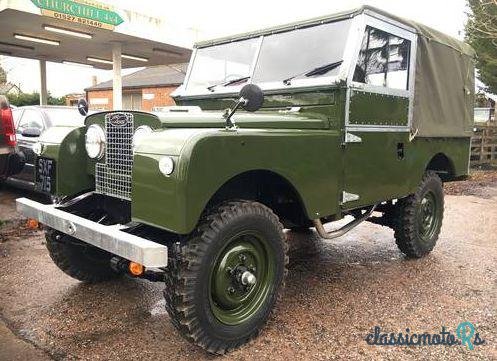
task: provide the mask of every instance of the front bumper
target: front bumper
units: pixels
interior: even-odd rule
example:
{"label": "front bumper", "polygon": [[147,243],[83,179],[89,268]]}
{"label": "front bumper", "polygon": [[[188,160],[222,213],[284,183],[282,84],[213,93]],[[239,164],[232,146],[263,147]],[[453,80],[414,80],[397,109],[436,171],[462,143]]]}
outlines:
{"label": "front bumper", "polygon": [[18,212],[29,218],[35,219],[45,225],[99,248],[131,261],[139,263],[147,267],[163,267],[167,266],[168,254],[166,246],[151,241],[122,231],[123,226],[119,225],[115,225],[107,226],[75,215],[56,208],[56,205],[45,205],[26,198],[20,198],[16,200]]}

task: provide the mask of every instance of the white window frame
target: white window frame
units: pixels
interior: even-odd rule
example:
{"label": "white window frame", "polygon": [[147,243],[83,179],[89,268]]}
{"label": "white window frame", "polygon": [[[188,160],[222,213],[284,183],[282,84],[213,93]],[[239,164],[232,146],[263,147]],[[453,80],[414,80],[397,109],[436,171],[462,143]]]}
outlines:
{"label": "white window frame", "polygon": [[[285,85],[281,82],[269,82],[256,84],[264,91],[282,91],[294,89],[303,89],[311,87],[329,86],[342,82],[347,83],[345,118],[345,125],[347,130],[375,131],[407,131],[411,130],[414,93],[417,41],[416,30],[408,26],[370,10],[366,10],[363,14],[357,15],[353,18],[346,41],[343,61],[339,68],[338,75],[308,79],[294,79],[289,85]],[[409,71],[409,86],[408,90],[390,88],[361,83],[352,81],[355,68],[359,55],[365,30],[367,25],[411,41]],[[361,91],[409,98],[408,126],[349,125],[350,96],[352,91]],[[244,84],[227,87],[215,87],[213,92],[208,91],[190,90],[186,88],[190,78],[193,64],[199,49],[194,47],[183,84],[174,91],[171,95],[189,98],[203,98],[211,96],[215,97],[224,96],[236,96]],[[259,37],[259,44],[254,56],[251,71],[252,77],[257,62],[265,34]],[[251,79],[246,83],[251,83]]]}
{"label": "white window frame", "polygon": [[[345,118],[345,123],[346,131],[374,131],[409,132],[412,124],[416,66],[417,37],[416,30],[393,20],[372,12],[367,12],[358,17],[356,32],[357,39],[352,42],[355,46],[353,53],[347,60],[349,62],[347,66],[348,71],[346,80],[347,86]],[[408,82],[408,89],[398,89],[361,83],[353,81],[353,77],[361,48],[363,39],[367,25],[390,34],[410,41],[410,52]],[[358,125],[349,123],[350,99],[353,91],[364,92],[409,98],[408,121],[407,126],[373,125]]]}

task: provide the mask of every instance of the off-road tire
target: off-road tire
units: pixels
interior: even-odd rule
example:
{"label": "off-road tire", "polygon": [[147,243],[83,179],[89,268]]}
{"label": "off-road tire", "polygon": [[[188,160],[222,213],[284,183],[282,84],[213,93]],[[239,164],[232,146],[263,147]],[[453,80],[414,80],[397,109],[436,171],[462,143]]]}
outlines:
{"label": "off-road tire", "polygon": [[[444,196],[442,182],[438,175],[432,171],[427,171],[424,175],[415,193],[398,201],[395,208],[394,233],[398,248],[409,258],[421,258],[431,252],[435,246],[438,239],[443,219],[444,201]],[[434,219],[436,223],[433,226],[428,235],[423,235],[422,227],[419,223],[420,212],[422,212],[422,203],[429,193],[435,204]]]}
{"label": "off-road tire", "polygon": [[[168,267],[165,278],[166,287],[164,293],[166,308],[173,324],[186,339],[213,354],[224,354],[248,342],[256,336],[267,321],[284,288],[284,283],[287,272],[288,256],[288,247],[281,223],[271,209],[257,202],[243,200],[227,202],[206,213],[202,218],[197,228],[186,240],[177,243],[171,247]],[[242,324],[229,325],[220,321],[213,310],[211,284],[216,262],[235,236],[234,235],[244,231],[250,232],[254,230],[266,238],[274,255],[274,278],[269,291],[261,302],[261,306]]]}
{"label": "off-road tire", "polygon": [[[53,261],[62,271],[71,277],[86,283],[97,283],[111,280],[120,276],[120,274],[111,268],[110,261],[112,254],[92,246],[84,244],[70,236],[57,231],[53,229],[47,229],[45,233],[46,241],[46,246]],[[93,257],[89,256],[88,250],[92,252]]]}

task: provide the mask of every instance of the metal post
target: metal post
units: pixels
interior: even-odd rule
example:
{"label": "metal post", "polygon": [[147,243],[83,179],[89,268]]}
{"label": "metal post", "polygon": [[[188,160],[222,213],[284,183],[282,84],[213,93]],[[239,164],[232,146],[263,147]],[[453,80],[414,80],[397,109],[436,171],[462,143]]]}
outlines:
{"label": "metal post", "polygon": [[113,65],[113,110],[122,110],[122,85],[121,62],[121,53],[122,49],[120,43],[114,43],[112,51]]}
{"label": "metal post", "polygon": [[47,79],[46,70],[46,61],[44,60],[39,60],[40,70],[40,105],[47,105],[48,103]]}

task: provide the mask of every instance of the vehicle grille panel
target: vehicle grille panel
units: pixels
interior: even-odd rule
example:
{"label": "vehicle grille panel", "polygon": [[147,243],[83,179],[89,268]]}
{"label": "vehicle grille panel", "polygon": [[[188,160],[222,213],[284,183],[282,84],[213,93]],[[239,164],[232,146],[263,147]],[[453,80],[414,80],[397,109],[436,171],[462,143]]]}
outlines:
{"label": "vehicle grille panel", "polygon": [[110,113],[105,116],[106,147],[105,150],[105,163],[98,163],[96,166],[96,192],[102,194],[128,200],[131,200],[131,184],[133,161],[132,140],[134,129],[134,123],[133,114],[129,113]]}

